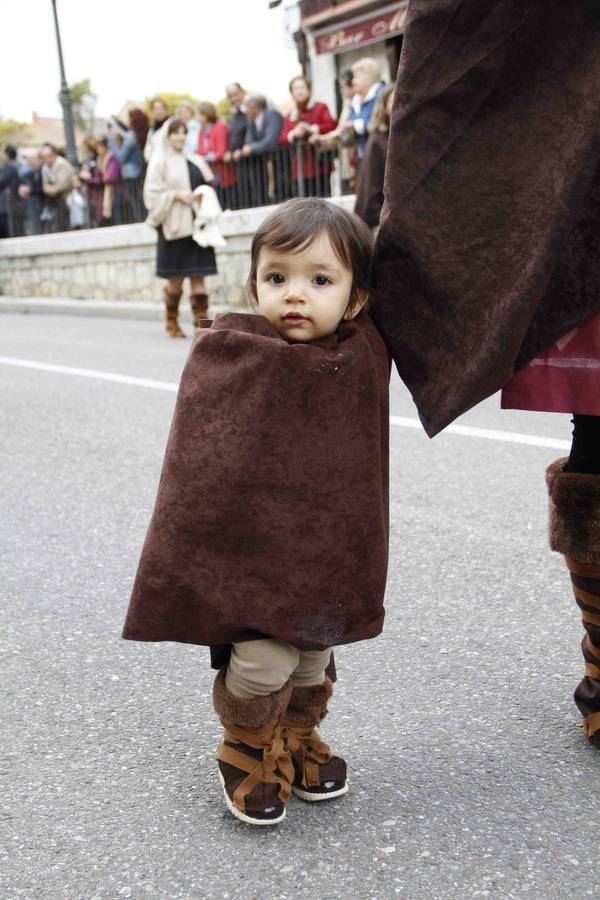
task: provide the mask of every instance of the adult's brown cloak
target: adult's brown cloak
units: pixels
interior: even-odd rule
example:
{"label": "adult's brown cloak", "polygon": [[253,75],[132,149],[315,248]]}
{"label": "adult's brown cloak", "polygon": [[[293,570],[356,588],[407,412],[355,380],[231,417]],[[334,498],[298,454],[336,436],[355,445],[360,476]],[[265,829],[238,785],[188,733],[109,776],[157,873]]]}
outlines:
{"label": "adult's brown cloak", "polygon": [[366,313],[341,324],[336,334],[315,343],[287,344],[261,315],[219,314],[209,328],[198,329],[182,377],[154,510],[138,568],[123,634],[127,639],[218,645],[268,636],[288,642],[301,649],[319,649],[376,636],[382,628],[388,545],[388,403],[389,355],[382,340]]}
{"label": "adult's brown cloak", "polygon": [[374,319],[391,349],[400,374],[411,391],[427,433],[432,437],[459,415],[507,383],[513,373],[600,308],[600,17],[585,0],[411,0],[396,90],[386,170],[385,199],[375,259]]}

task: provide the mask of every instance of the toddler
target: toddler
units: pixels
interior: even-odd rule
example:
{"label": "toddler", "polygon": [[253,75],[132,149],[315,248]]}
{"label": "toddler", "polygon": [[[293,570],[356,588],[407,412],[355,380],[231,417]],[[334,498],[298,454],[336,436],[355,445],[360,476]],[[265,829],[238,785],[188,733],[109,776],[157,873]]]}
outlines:
{"label": "toddler", "polygon": [[388,541],[388,352],[365,310],[368,298],[372,238],[368,227],[354,215],[323,199],[295,199],[281,205],[263,223],[253,239],[248,290],[257,314],[224,314],[198,329],[182,377],[153,516],[143,550],[124,629],[125,639],[170,640],[209,645],[216,674],[213,702],[225,732],[216,757],[227,806],[238,819],[256,826],[282,822],[290,793],[312,803],[341,796],[348,790],[345,761],[332,753],[315,729],[325,715],[335,676],[332,647],[376,636],[382,629]]}

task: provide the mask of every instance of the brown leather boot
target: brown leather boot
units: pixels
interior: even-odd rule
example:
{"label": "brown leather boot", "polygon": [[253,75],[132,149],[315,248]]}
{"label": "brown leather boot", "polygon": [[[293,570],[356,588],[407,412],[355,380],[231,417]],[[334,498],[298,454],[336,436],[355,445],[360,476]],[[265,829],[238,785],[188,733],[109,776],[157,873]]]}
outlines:
{"label": "brown leather boot", "polygon": [[327,713],[327,704],[332,692],[332,681],[326,676],[324,684],[303,688],[293,688],[283,722],[283,731],[287,748],[292,757],[295,775],[292,786],[293,792],[303,800],[314,802],[329,799],[343,795],[349,790],[346,778],[346,763],[342,758],[332,755],[330,748],[320,737],[315,728]]}
{"label": "brown leather boot", "polygon": [[179,325],[178,318],[178,312],[182,291],[180,291],[176,294],[172,294],[165,288],[164,294],[165,298],[166,326],[166,330],[171,338],[185,338],[186,336]]}
{"label": "brown leather boot", "polygon": [[584,733],[593,745],[600,748],[600,475],[563,472],[567,459],[558,459],[547,468],[546,477],[549,495],[549,527],[551,548],[563,554],[570,573],[573,591],[582,616],[583,625],[586,632],[582,645],[585,667],[585,676],[575,690],[574,699],[583,717]]}
{"label": "brown leather boot", "polygon": [[190,304],[193,317],[194,327],[198,328],[201,322],[208,318],[208,295],[205,293],[190,294]]}
{"label": "brown leather boot", "polygon": [[225,682],[225,670],[221,669],[215,681],[213,691],[214,707],[224,727],[224,739],[217,751],[219,774],[228,808],[240,820],[253,825],[274,825],[284,820],[286,813],[285,805],[290,795],[294,769],[284,743],[281,727],[281,719],[290,697],[291,687],[289,683],[280,690],[271,694],[247,699],[236,696],[227,689]]}

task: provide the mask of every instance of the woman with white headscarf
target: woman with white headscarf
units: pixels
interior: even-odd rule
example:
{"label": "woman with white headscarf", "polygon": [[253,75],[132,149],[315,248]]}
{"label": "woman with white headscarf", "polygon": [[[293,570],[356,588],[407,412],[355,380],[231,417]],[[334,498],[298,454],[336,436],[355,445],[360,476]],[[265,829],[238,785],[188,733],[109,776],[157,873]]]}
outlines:
{"label": "woman with white headscarf", "polygon": [[200,157],[186,154],[187,126],[183,120],[175,118],[166,121],[157,137],[146,175],[144,187],[144,202],[149,212],[147,222],[158,229],[157,262],[156,275],[167,280],[165,289],[166,329],[170,337],[181,338],[186,336],[179,326],[178,313],[184,278],[189,277],[191,284],[190,301],[195,327],[208,316],[208,296],[205,289],[204,276],[217,273],[214,246],[202,246],[194,239],[196,215],[203,200],[204,186],[214,178],[211,169]]}

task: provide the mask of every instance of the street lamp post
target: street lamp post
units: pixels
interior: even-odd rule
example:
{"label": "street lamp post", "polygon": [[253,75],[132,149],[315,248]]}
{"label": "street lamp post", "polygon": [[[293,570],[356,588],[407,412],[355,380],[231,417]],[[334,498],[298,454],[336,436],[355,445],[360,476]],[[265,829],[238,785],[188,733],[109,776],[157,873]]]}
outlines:
{"label": "street lamp post", "polygon": [[63,119],[66,141],[66,152],[68,160],[73,166],[78,167],[78,161],[75,143],[74,127],[71,103],[71,95],[66,80],[60,35],[56,4],[56,0],[51,0],[53,9],[59,60],[61,82],[60,99],[63,111]]}

